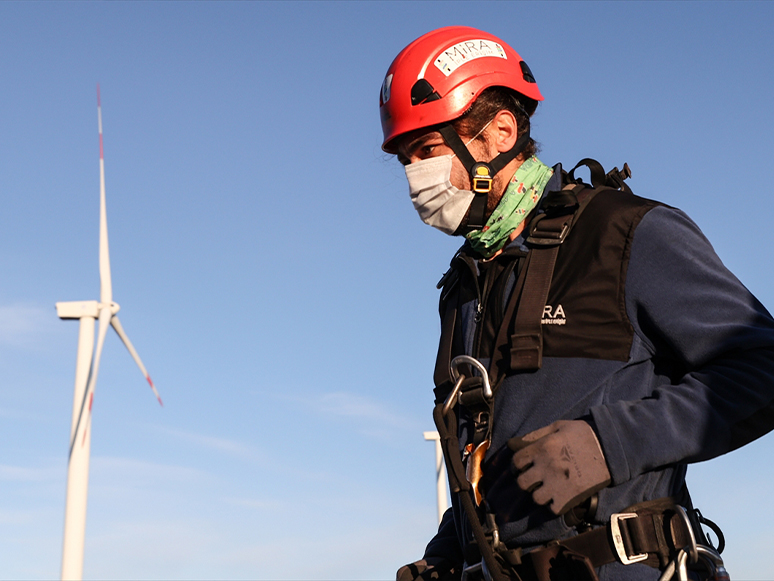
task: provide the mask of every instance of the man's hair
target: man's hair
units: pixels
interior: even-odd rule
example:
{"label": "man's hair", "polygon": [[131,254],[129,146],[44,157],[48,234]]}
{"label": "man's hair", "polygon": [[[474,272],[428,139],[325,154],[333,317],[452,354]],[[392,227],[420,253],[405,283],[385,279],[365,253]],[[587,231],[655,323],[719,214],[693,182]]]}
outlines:
{"label": "man's hair", "polygon": [[[505,87],[495,86],[485,89],[464,114],[452,122],[453,128],[462,136],[475,136],[501,110],[508,110],[515,116],[518,126],[518,137],[522,136],[530,127],[530,116],[535,110],[538,102]],[[537,153],[539,146],[531,137],[521,155],[522,159],[528,159]],[[483,134],[476,139],[485,139]]]}

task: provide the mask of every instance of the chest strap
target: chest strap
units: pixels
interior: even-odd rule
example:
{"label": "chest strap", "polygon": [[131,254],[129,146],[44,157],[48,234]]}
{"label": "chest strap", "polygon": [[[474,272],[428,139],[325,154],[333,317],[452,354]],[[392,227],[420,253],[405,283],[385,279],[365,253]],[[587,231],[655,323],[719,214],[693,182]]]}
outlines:
{"label": "chest strap", "polygon": [[[542,319],[560,247],[568,235],[573,225],[595,192],[577,184],[570,184],[560,191],[548,193],[544,204],[546,211],[538,216],[530,223],[526,242],[530,250],[520,276],[508,302],[504,318],[495,343],[498,347],[493,355],[489,373],[499,379],[509,372],[520,371],[533,371],[542,368],[543,341],[542,336]],[[508,331],[511,320],[514,324],[508,341]],[[509,351],[504,351],[504,346],[510,346]]]}
{"label": "chest strap", "polygon": [[531,248],[525,268],[526,274],[512,333],[510,344],[510,370],[536,370],[542,367],[542,318],[548,295],[558,252],[568,233],[573,220],[573,214],[550,217],[546,214],[541,214],[531,224],[527,243]]}

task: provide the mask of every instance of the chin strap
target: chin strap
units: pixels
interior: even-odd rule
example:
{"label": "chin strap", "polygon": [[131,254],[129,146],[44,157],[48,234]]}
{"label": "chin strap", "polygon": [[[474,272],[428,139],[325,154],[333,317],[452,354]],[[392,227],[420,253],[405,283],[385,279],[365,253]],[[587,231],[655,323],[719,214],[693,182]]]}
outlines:
{"label": "chin strap", "polygon": [[450,124],[446,124],[438,129],[447,144],[458,157],[469,174],[471,182],[471,189],[475,195],[470,207],[468,222],[468,228],[472,230],[480,230],[485,226],[488,195],[492,188],[494,176],[523,151],[529,142],[530,136],[529,129],[520,137],[509,151],[501,153],[489,162],[477,162],[473,157],[465,144]]}

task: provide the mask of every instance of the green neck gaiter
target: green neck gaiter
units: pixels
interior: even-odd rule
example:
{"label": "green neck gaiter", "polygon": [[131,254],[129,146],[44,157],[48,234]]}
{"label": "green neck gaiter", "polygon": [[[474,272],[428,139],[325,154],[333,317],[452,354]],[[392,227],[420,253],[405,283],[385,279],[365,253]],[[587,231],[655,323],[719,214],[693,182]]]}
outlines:
{"label": "green neck gaiter", "polygon": [[537,157],[532,156],[518,168],[508,185],[498,205],[482,229],[472,231],[465,236],[474,250],[486,258],[491,257],[508,243],[510,234],[523,222],[526,217],[536,206],[547,183],[553,174],[553,170],[544,164]]}

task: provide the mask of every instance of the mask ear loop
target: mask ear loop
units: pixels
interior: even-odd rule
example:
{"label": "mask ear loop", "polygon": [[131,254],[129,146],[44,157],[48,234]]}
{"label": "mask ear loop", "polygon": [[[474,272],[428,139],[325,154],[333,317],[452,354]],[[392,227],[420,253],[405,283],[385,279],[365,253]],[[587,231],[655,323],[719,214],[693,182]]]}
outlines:
{"label": "mask ear loop", "polygon": [[490,121],[485,124],[477,134],[468,141],[469,142],[464,143],[465,147],[466,147],[481,135],[489,126],[494,120],[494,116]]}
{"label": "mask ear loop", "polygon": [[448,124],[443,126],[438,129],[442,136],[453,152],[452,158],[458,157],[469,174],[474,164],[477,163],[468,150],[467,146],[480,136],[487,127],[491,124],[494,119],[492,119],[472,138],[468,142],[464,143],[454,129]]}
{"label": "mask ear loop", "polygon": [[[470,143],[471,143],[477,139],[486,129],[494,120],[494,117],[493,119],[486,123],[477,134],[473,137],[467,142],[463,143],[464,147],[467,149]],[[451,158],[457,157],[457,153],[456,152],[452,154]]]}

